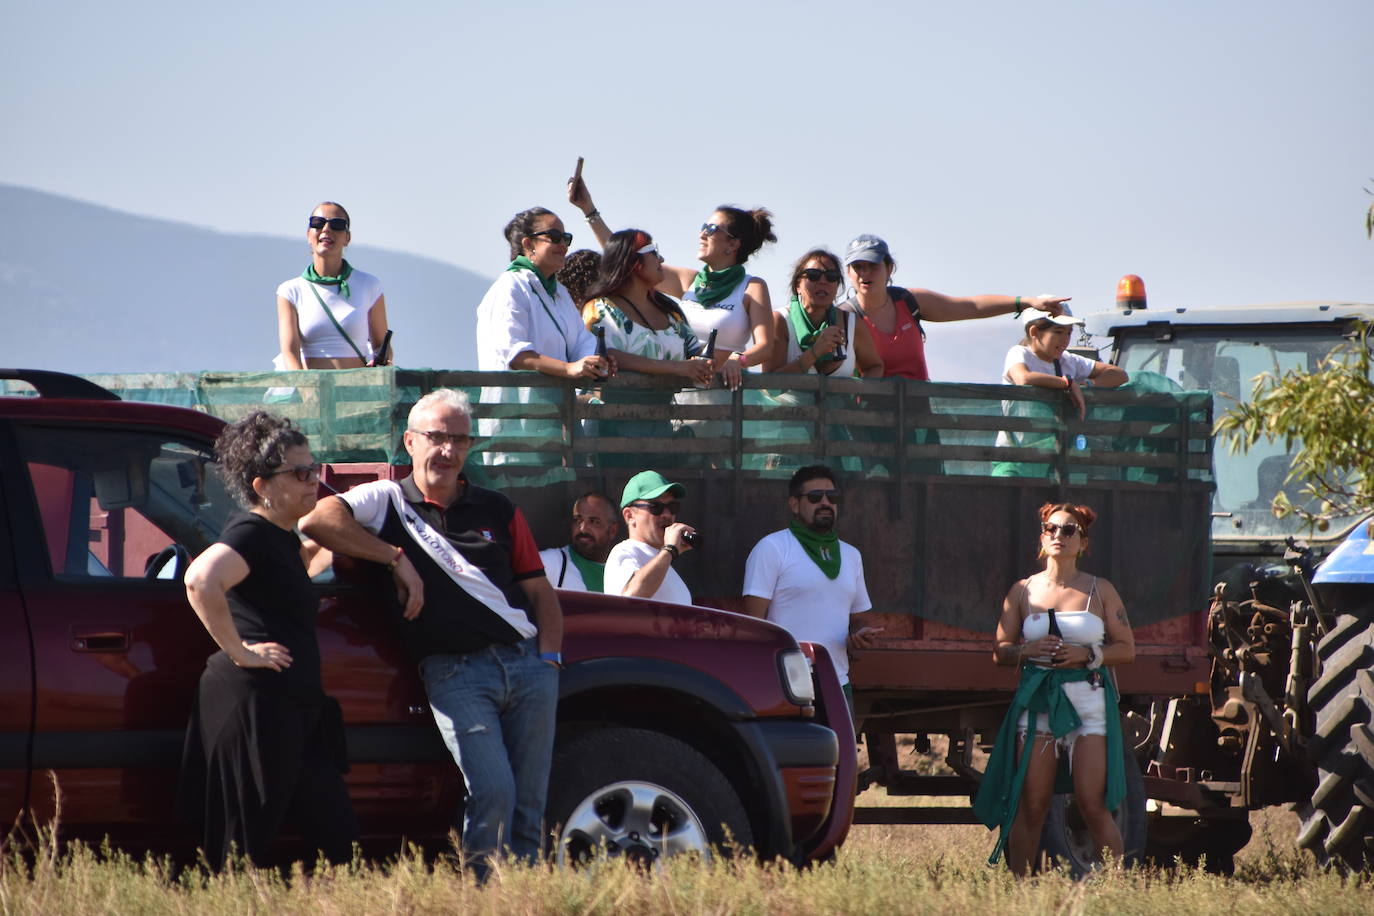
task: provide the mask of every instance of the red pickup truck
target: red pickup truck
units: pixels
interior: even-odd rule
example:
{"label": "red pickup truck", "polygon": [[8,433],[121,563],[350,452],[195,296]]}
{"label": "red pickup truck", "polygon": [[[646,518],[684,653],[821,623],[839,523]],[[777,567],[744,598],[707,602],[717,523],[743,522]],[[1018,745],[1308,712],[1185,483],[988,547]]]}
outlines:
{"label": "red pickup truck", "polygon": [[[188,846],[192,837],[175,821],[174,802],[182,740],[197,678],[214,646],[188,606],[180,579],[190,559],[214,541],[232,506],[214,468],[211,445],[223,421],[194,410],[122,401],[105,389],[74,376],[29,370],[0,370],[3,387],[16,396],[0,397],[0,825],[49,820],[60,798],[60,835],[152,849]],[[647,859],[688,849],[706,851],[730,837],[760,854],[800,863],[826,856],[844,839],[852,816],[855,781],[854,735],[834,667],[822,648],[799,644],[780,627],[735,613],[564,591],[566,635],[548,819],[557,828],[556,855],[574,857],[603,844],[612,852]],[[394,849],[401,838],[420,841],[445,838],[462,795],[462,781],[435,730],[420,681],[384,615],[368,599],[365,569],[351,574],[342,565],[317,579],[321,603],[317,624],[325,687],[343,706],[350,761],[349,787],[366,842]]]}

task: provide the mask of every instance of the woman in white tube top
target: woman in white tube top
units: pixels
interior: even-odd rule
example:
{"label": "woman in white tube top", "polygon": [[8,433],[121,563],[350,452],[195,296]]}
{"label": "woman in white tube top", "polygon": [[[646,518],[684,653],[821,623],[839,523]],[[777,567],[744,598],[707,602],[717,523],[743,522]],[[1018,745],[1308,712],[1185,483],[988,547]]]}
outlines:
{"label": "woman in white tube top", "polygon": [[[1040,556],[1046,561],[1044,570],[1014,584],[1006,596],[996,634],[995,661],[1022,668],[1021,684],[999,738],[975,807],[986,824],[1003,827],[994,858],[1005,844],[1012,872],[1024,876],[1038,850],[1042,827],[1054,794],[1059,752],[1067,754],[1076,803],[1099,851],[1105,847],[1119,861],[1123,854],[1122,838],[1112,816],[1124,793],[1124,765],[1134,765],[1122,759],[1115,686],[1106,667],[1130,663],[1135,653],[1133,634],[1120,596],[1110,582],[1079,569],[1078,561],[1088,549],[1088,531],[1097,515],[1087,506],[1050,503],[1040,508]],[[1035,733],[1026,759],[1027,730],[1033,716]],[[1016,748],[1016,760],[1006,758],[1013,741]],[[1051,615],[1059,633],[1052,632]]]}

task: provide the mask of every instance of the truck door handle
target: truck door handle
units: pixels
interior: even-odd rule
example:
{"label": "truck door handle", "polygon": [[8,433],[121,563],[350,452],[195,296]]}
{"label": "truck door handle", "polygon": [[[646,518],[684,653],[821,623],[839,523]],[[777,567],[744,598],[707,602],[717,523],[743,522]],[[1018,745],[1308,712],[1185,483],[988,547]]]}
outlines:
{"label": "truck door handle", "polygon": [[130,636],[127,630],[115,628],[84,628],[72,630],[71,650],[78,652],[114,652],[127,651],[130,645]]}

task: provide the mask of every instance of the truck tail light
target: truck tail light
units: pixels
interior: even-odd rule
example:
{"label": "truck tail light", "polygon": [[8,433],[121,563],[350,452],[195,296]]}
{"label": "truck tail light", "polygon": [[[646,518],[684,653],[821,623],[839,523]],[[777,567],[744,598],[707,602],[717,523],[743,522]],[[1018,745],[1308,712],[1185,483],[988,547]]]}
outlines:
{"label": "truck tail light", "polygon": [[798,706],[811,706],[815,700],[815,690],[809,661],[801,649],[789,649],[779,653],[779,665],[783,687],[789,699]]}
{"label": "truck tail light", "polygon": [[1134,274],[1126,274],[1119,281],[1116,296],[1116,309],[1129,312],[1136,309],[1143,310],[1147,308],[1145,286],[1142,278]]}

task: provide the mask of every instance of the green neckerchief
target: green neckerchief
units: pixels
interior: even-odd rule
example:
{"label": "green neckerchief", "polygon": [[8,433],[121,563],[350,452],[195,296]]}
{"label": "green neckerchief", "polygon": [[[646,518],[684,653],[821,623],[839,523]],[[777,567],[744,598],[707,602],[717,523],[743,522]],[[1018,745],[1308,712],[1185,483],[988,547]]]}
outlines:
{"label": "green neckerchief", "polygon": [[[818,326],[813,326],[810,317],[800,302],[798,297],[794,295],[790,301],[788,313],[789,323],[800,350],[804,352],[810,349],[819,335],[825,328],[839,324],[839,312],[833,305],[827,308],[826,316]],[[816,357],[816,363],[836,360],[838,356],[833,351]]]}
{"label": "green neckerchief", "polygon": [[[1027,714],[1027,736],[1036,735],[1038,715],[1045,714],[1050,733],[1059,738],[1082,725],[1081,720],[1062,688],[1065,683],[1088,680],[1090,669],[1049,669],[1027,662],[1022,668],[1020,684],[1000,729],[973,806],[979,821],[989,828],[1000,828],[997,842],[988,862],[997,864],[1016,816],[1034,742],[1028,740],[1018,762],[1016,754],[1019,716],[1024,710]],[[1117,697],[1113,677],[1104,669],[1096,669],[1102,674],[1105,694],[1107,767],[1103,802],[1109,812],[1118,809],[1125,796],[1125,765]],[[1067,774],[1066,762],[1062,754],[1055,789],[1056,794],[1073,792],[1072,780]]]}
{"label": "green neckerchief", "polygon": [[566,548],[569,557],[580,573],[588,591],[604,593],[604,575],[605,567],[604,563],[598,563],[582,557],[571,545]]}
{"label": "green neckerchief", "polygon": [[697,273],[692,288],[696,302],[708,308],[728,297],[745,277],[745,269],[741,263],[721,271],[711,271],[706,265]]}
{"label": "green neckerchief", "polygon": [[337,285],[341,296],[346,299],[350,299],[350,290],[347,279],[354,270],[346,259],[342,261],[342,268],[338,276],[322,276],[316,272],[312,261],[307,267],[301,276],[309,282],[324,285]]}
{"label": "green neckerchief", "polygon": [[833,530],[823,534],[814,531],[794,519],[788,527],[809,556],[829,579],[836,579],[841,569],[841,555],[839,539]]}
{"label": "green neckerchief", "polygon": [[507,271],[529,270],[534,273],[550,297],[556,296],[557,277],[545,277],[528,257],[521,255],[514,259],[508,267]]}

